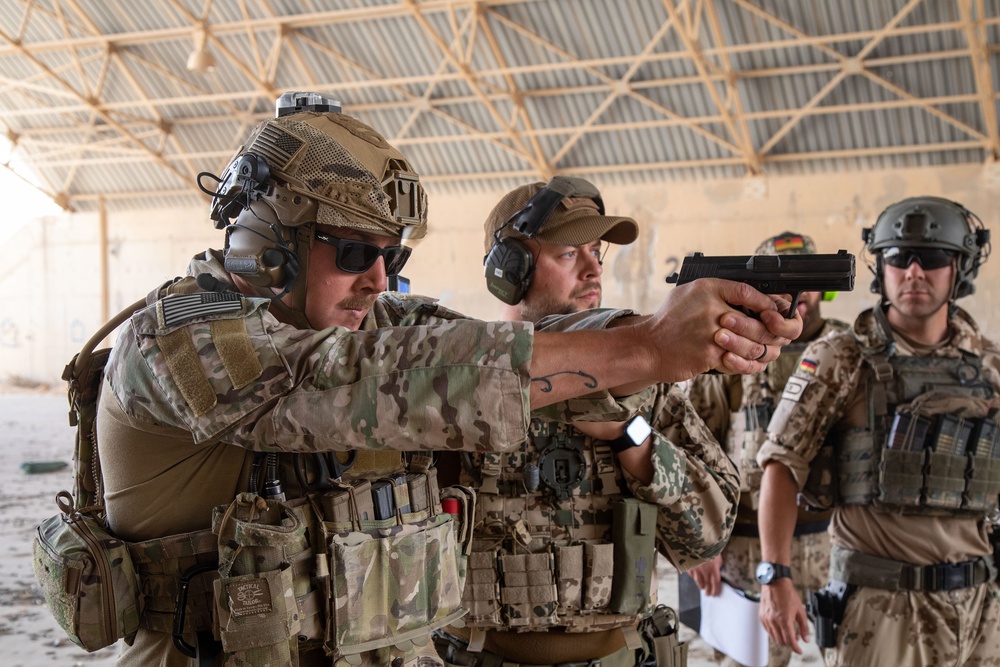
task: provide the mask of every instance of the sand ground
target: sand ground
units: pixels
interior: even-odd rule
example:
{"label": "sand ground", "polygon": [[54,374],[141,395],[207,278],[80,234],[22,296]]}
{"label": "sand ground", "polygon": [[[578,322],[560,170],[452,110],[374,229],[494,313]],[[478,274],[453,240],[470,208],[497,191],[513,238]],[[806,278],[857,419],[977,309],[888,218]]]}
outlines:
{"label": "sand ground", "polygon": [[[60,471],[42,474],[23,474],[20,463],[36,461],[72,461],[74,431],[67,425],[68,404],[62,389],[0,387],[0,440],[4,454],[0,468],[0,618],[0,663],[7,667],[35,667],[51,665],[70,667],[110,667],[115,664],[116,645],[88,655],[68,639],[46,608],[32,570],[31,544],[36,524],[58,512],[53,497],[58,490],[72,488],[72,474],[69,466]],[[714,664],[710,649],[691,631],[683,626],[682,639],[689,641],[689,667],[706,667]],[[660,602],[676,607],[677,597],[676,571],[661,559]],[[791,665],[822,665],[818,650],[811,644],[803,657],[794,657]]]}

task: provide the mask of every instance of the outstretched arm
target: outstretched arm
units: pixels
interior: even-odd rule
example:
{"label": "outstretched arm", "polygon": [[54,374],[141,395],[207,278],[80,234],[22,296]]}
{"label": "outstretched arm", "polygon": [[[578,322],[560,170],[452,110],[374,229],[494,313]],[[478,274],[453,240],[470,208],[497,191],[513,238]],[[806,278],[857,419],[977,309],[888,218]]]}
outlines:
{"label": "outstretched arm", "polygon": [[[617,395],[632,393],[657,382],[678,382],[710,370],[728,373],[757,373],[779,354],[781,348],[801,332],[801,318],[786,319],[778,309],[778,302],[744,284],[714,279],[703,279],[672,289],[658,311],[653,315],[622,318],[605,331],[536,332],[531,362],[531,408],[538,408],[566,399],[605,389]],[[738,311],[738,305],[760,313],[759,321]]]}

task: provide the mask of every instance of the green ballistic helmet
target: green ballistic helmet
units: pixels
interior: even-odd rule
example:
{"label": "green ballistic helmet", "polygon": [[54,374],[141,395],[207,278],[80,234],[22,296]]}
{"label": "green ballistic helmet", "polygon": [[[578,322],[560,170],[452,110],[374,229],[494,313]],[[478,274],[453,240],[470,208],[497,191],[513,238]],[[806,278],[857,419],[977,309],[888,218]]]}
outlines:
{"label": "green ballistic helmet", "polygon": [[931,248],[951,251],[957,254],[957,275],[951,301],[972,294],[975,288],[973,282],[990,251],[990,233],[979,218],[959,203],[939,197],[922,196],[908,198],[887,207],[878,217],[873,227],[863,229],[862,236],[866,248],[875,258],[876,265],[872,291],[881,294],[883,269],[881,251],[887,248]]}
{"label": "green ballistic helmet", "polygon": [[427,198],[417,175],[406,158],[371,127],[340,111],[340,104],[317,93],[294,92],[283,95],[276,103],[276,117],[259,124],[225,169],[213,194],[210,216],[216,227],[226,231],[225,270],[244,279],[260,295],[274,300],[273,305],[298,326],[309,326],[304,314],[308,263],[316,226],[353,229],[403,240],[423,238],[427,227]]}

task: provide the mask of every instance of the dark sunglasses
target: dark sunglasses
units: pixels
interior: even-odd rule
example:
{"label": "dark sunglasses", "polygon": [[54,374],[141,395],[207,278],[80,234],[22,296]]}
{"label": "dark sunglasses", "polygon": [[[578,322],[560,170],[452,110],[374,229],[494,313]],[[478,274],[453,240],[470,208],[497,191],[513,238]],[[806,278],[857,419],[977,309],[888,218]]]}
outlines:
{"label": "dark sunglasses", "polygon": [[358,274],[363,273],[370,269],[380,257],[384,257],[386,276],[397,275],[403,268],[411,253],[411,248],[403,246],[391,246],[383,248],[368,242],[352,239],[341,239],[317,231],[314,236],[317,240],[336,248],[336,267],[344,272]]}
{"label": "dark sunglasses", "polygon": [[939,269],[949,266],[956,257],[956,253],[948,250],[933,248],[907,248],[891,247],[882,250],[882,257],[886,264],[895,268],[904,269],[908,268],[913,262],[917,262],[923,270],[932,270]]}

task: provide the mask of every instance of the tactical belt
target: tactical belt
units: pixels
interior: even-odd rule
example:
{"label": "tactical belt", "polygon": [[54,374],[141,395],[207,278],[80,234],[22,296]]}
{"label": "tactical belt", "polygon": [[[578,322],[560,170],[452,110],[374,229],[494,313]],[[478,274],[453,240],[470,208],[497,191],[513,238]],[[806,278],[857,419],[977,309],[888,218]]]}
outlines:
{"label": "tactical belt", "polygon": [[831,550],[830,578],[859,586],[877,588],[893,591],[908,590],[932,592],[971,588],[992,580],[996,577],[996,570],[990,558],[982,557],[958,563],[945,563],[920,566],[878,557],[834,546]]}
{"label": "tactical belt", "polygon": [[[793,534],[796,537],[819,533],[826,532],[829,525],[829,521],[820,521],[818,522],[812,522],[796,524]],[[759,538],[760,534],[758,525],[754,524],[735,524],[732,533],[733,536],[742,537]]]}
{"label": "tactical belt", "polygon": [[[615,664],[622,663],[633,664],[635,660],[634,649],[627,646],[621,629],[605,631],[598,633],[518,633],[488,632],[487,648],[474,652],[470,651],[468,641],[450,631],[456,628],[449,628],[449,632],[438,631],[434,635],[434,640],[439,652],[444,654],[448,664],[476,667],[513,667],[547,665],[554,667],[601,667],[602,663]],[[504,637],[499,643],[512,646],[519,641],[521,646],[511,652],[497,646],[490,640],[501,635],[509,635],[510,643]],[[576,659],[566,660],[566,648],[572,644]],[[580,653],[598,652],[601,656],[588,659],[581,658]]]}
{"label": "tactical belt", "polygon": [[[559,665],[574,663],[584,665],[615,653],[624,648],[636,649],[642,642],[633,626],[594,632],[572,633],[556,631],[523,633],[487,630],[479,646],[481,652],[496,655],[503,659],[504,664]],[[468,645],[473,641],[468,628],[448,627],[448,634],[460,642],[462,650],[468,650]]]}

